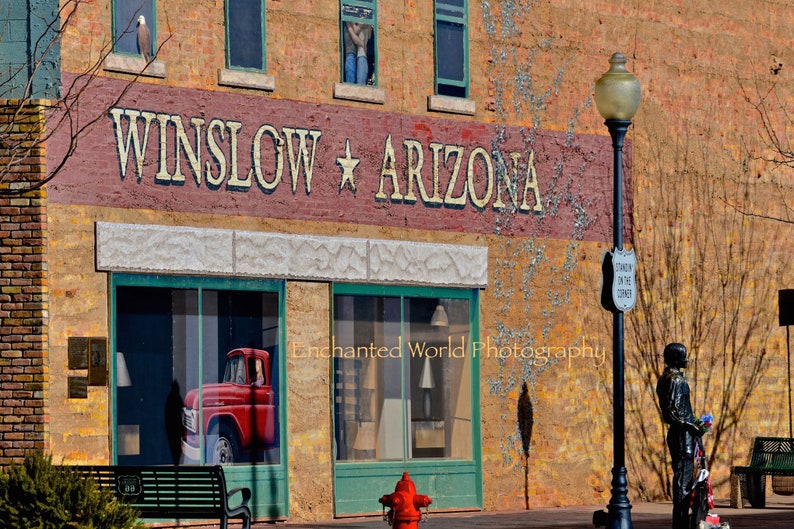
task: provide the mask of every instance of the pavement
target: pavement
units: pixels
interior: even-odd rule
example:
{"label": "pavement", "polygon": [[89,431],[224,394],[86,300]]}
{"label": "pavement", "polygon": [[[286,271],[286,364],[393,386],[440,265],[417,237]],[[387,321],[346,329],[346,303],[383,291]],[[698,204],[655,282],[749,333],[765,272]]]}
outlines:
{"label": "pavement", "polygon": [[[471,528],[496,529],[593,529],[592,519],[594,510],[605,510],[605,505],[512,511],[452,513],[436,513],[430,510],[427,520],[419,525],[419,529],[450,529]],[[730,508],[728,501],[715,500],[715,507],[711,512],[719,515],[721,522],[728,522],[730,529],[762,529],[777,528],[794,529],[794,496],[783,496],[768,493],[765,509],[744,508],[740,509]],[[290,521],[270,523],[253,523],[253,529],[318,529],[322,528],[339,529],[389,529],[388,524],[379,517],[357,517],[336,519],[311,523]],[[633,529],[670,529],[672,508],[671,503],[632,503],[631,517]],[[229,525],[236,525],[236,521]]]}

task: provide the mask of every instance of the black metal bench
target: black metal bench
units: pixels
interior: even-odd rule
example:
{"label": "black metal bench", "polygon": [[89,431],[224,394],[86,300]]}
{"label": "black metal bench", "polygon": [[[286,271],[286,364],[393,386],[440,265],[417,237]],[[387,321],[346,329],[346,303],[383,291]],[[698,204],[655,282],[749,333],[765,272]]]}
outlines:
{"label": "black metal bench", "polygon": [[[141,518],[182,519],[220,519],[220,529],[226,529],[228,518],[242,518],[243,529],[250,529],[251,512],[247,504],[251,497],[251,489],[243,487],[227,490],[223,468],[219,466],[74,466],[85,477],[91,476],[101,488],[111,489],[118,500],[129,504],[139,512]],[[229,501],[236,495],[241,495],[240,503],[230,507]]]}
{"label": "black metal bench", "polygon": [[765,491],[765,476],[794,476],[794,438],[764,437],[756,437],[754,443],[749,466],[733,466],[733,473],[740,478],[740,495],[746,494],[747,499],[752,507],[764,509],[766,496]]}

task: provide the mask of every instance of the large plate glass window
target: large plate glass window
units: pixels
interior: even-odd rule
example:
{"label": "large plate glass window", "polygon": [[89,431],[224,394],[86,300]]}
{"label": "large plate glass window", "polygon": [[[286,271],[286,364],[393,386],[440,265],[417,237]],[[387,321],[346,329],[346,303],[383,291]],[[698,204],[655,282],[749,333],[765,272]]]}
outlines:
{"label": "large plate glass window", "polygon": [[115,460],[121,465],[152,465],[225,464],[229,481],[240,479],[254,491],[261,487],[251,479],[271,479],[277,484],[262,491],[257,500],[269,509],[278,508],[286,494],[284,439],[285,411],[283,405],[283,330],[282,283],[276,282],[157,276],[112,275],[113,295],[114,388]]}
{"label": "large plate glass window", "polygon": [[435,74],[436,94],[464,98],[468,97],[468,47],[467,0],[435,0]]}
{"label": "large plate glass window", "polygon": [[[358,492],[382,488],[403,471],[410,471],[413,481],[429,490],[439,508],[471,507],[479,505],[479,418],[476,412],[478,363],[473,347],[478,338],[476,291],[403,287],[337,285],[334,290],[333,311],[334,418],[336,453],[337,514],[368,512],[365,498]],[[445,474],[454,475],[455,487],[446,490],[447,479],[435,479]]]}
{"label": "large plate glass window", "polygon": [[341,0],[340,5],[341,78],[342,82],[354,84],[377,86],[377,73],[378,63],[376,59],[377,55],[377,0]]}
{"label": "large plate glass window", "polygon": [[243,69],[264,72],[266,68],[265,28],[266,14],[265,0],[226,0],[226,31],[227,67],[234,69]]}
{"label": "large plate glass window", "polygon": [[151,49],[147,51],[153,55],[156,51],[156,33],[155,4],[154,0],[138,0],[134,1],[124,0],[112,0],[113,19],[114,51],[118,53],[142,55],[143,51],[138,48],[138,33],[140,17],[142,16],[150,34]]}

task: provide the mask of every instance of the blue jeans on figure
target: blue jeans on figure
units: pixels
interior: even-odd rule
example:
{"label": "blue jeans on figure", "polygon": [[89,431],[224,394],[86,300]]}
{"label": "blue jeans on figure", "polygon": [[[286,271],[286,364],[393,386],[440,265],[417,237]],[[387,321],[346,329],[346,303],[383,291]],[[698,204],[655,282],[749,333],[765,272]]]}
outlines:
{"label": "blue jeans on figure", "polygon": [[346,83],[356,83],[356,55],[352,53],[348,53],[345,55],[344,68],[344,75]]}
{"label": "blue jeans on figure", "polygon": [[357,56],[357,63],[356,80],[357,84],[364,85],[367,83],[368,71],[368,61],[366,56]]}

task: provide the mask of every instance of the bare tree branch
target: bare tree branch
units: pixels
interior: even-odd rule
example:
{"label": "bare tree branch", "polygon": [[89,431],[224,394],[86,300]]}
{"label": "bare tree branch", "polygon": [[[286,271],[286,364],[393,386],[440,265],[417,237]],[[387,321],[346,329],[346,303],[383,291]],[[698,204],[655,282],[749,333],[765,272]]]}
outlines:
{"label": "bare tree branch", "polygon": [[[791,177],[790,170],[794,169],[794,143],[788,132],[794,125],[794,118],[787,108],[785,97],[781,97],[781,90],[787,93],[775,80],[766,84],[756,76],[748,85],[739,81],[739,86],[745,100],[757,115],[760,124],[759,136],[767,152],[757,155],[750,154],[750,149],[746,148],[748,158],[767,163],[773,167],[772,176],[778,175],[785,170],[786,174],[775,181],[779,207],[783,211],[770,213],[769,203],[759,207],[747,206],[743,201],[725,202],[732,208],[743,215],[763,220],[794,224],[794,202],[791,202],[790,184],[785,185],[784,176]],[[771,72],[775,75],[779,72],[779,68]]]}
{"label": "bare tree branch", "polygon": [[[89,88],[100,79],[104,61],[113,52],[114,40],[110,40],[101,46],[99,57],[73,79],[68,86],[63,87],[63,92],[59,100],[50,108],[52,120],[45,127],[28,128],[21,131],[13,126],[28,112],[29,98],[33,90],[33,80],[51,50],[58,45],[69,26],[73,24],[79,8],[86,0],[68,0],[60,8],[55,18],[47,23],[48,31],[56,31],[56,37],[44,43],[47,31],[34,43],[33,64],[28,64],[32,72],[24,91],[25,97],[18,99],[13,118],[5,129],[0,129],[0,148],[5,156],[6,163],[0,167],[0,182],[13,180],[21,167],[38,154],[53,135],[67,131],[68,143],[63,155],[56,161],[50,160],[45,177],[37,181],[20,183],[15,186],[0,188],[0,195],[19,195],[40,188],[57,176],[76,151],[80,141],[96,123],[107,116],[106,110],[117,105],[145,72],[162,48],[172,38],[173,32],[159,44],[153,57],[140,72],[135,74],[104,109],[90,116],[85,116],[85,111],[79,112],[81,102],[87,95]],[[129,30],[135,22],[131,19],[125,31]],[[38,49],[44,50],[40,55]]]}
{"label": "bare tree branch", "polygon": [[[768,300],[774,296],[773,285],[778,285],[791,266],[785,263],[757,267],[757,260],[781,242],[780,229],[762,225],[730,204],[745,203],[756,185],[749,173],[752,161],[723,147],[724,138],[703,123],[717,122],[705,119],[696,126],[680,119],[675,140],[671,141],[666,119],[649,111],[638,133],[648,151],[643,161],[647,183],[635,197],[635,248],[638,254],[638,297],[636,307],[628,314],[626,363],[627,379],[641,381],[626,390],[627,433],[640,449],[629,452],[629,466],[643,477],[638,486],[642,498],[650,500],[670,496],[670,472],[665,441],[666,430],[654,391],[663,367],[662,352],[667,342],[683,342],[690,352],[689,378],[694,408],[697,414],[712,413],[716,421],[707,442],[709,465],[728,467],[748,407],[768,370],[771,356],[765,346],[776,325]],[[714,485],[723,484],[730,472],[716,472],[711,475],[725,477]]]}

